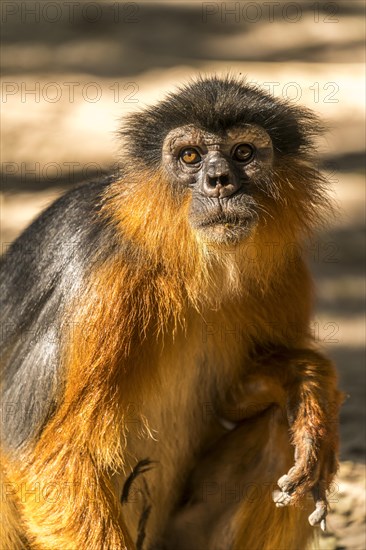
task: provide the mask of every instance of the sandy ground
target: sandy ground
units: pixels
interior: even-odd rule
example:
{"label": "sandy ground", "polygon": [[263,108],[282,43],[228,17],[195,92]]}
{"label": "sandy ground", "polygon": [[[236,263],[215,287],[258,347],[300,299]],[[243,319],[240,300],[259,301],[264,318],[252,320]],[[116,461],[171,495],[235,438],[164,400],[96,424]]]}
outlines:
{"label": "sandy ground", "polygon": [[234,17],[227,13],[227,3],[167,2],[159,4],[148,2],[121,4],[119,13],[107,2],[98,3],[100,11],[95,12],[83,1],[72,15],[66,11],[66,4],[59,2],[61,18],[54,23],[55,11],[40,13],[38,21],[20,10],[16,13],[7,11],[4,25],[1,134],[2,189],[1,198],[2,229],[1,244],[3,250],[39,212],[63,191],[79,181],[108,171],[118,156],[116,136],[120,118],[129,112],[162,97],[166,92],[198,73],[240,73],[277,95],[286,96],[315,110],[328,124],[329,132],[319,147],[319,163],[328,176],[338,208],[336,216],[309,246],[309,257],[316,283],[317,298],[313,324],[315,336],[337,363],[342,388],[348,396],[341,414],[341,467],[332,499],[332,511],[328,524],[328,534],[322,536],[317,548],[365,550],[365,465],[364,244],[365,199],[364,160],[365,141],[363,45],[364,37],[363,2],[314,3],[305,2],[283,3],[273,9],[273,18],[264,3],[239,3],[240,9]]}

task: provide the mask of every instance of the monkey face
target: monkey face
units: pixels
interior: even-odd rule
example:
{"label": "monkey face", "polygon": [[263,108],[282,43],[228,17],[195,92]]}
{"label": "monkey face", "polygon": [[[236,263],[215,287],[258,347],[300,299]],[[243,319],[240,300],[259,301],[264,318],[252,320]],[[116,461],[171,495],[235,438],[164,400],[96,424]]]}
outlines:
{"label": "monkey face", "polygon": [[[216,77],[200,78],[180,88],[155,105],[132,114],[126,120],[120,133],[125,140],[123,153],[125,161],[124,169],[131,174],[125,179],[148,181],[151,174],[155,177],[154,183],[147,183],[146,199],[151,206],[153,194],[157,204],[166,212],[167,228],[174,217],[183,221],[182,225],[187,230],[187,206],[189,226],[200,243],[238,245],[247,239],[291,241],[306,233],[319,219],[320,208],[324,203],[325,180],[315,167],[316,138],[323,130],[316,116],[307,109],[271,95],[241,79],[229,77],[223,78]],[[135,215],[133,228],[145,227],[148,216],[140,207],[140,200],[136,209],[141,211],[141,217]],[[158,228],[154,224],[154,233],[162,234],[161,222]],[[170,203],[164,201],[168,194]],[[136,171],[141,174],[136,178]]]}
{"label": "monkey face", "polygon": [[212,242],[234,244],[246,237],[255,225],[258,218],[258,181],[264,178],[272,166],[273,158],[273,148],[270,136],[263,128],[254,124],[242,124],[228,129],[224,132],[216,133],[203,130],[191,125],[176,128],[168,133],[163,144],[163,164],[170,180],[181,189],[189,189],[191,194],[189,221],[193,229],[199,233],[200,238]]}

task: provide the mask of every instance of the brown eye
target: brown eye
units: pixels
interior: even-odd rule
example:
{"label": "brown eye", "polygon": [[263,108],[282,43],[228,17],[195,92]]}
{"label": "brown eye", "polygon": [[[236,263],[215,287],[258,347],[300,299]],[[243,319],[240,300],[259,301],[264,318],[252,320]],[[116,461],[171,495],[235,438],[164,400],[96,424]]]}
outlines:
{"label": "brown eye", "polygon": [[180,154],[180,157],[184,163],[189,164],[195,164],[201,161],[201,157],[199,153],[196,149],[192,148],[188,148],[183,150]]}
{"label": "brown eye", "polygon": [[254,154],[254,147],[248,144],[239,144],[235,149],[233,153],[232,157],[239,162],[248,162],[253,158]]}

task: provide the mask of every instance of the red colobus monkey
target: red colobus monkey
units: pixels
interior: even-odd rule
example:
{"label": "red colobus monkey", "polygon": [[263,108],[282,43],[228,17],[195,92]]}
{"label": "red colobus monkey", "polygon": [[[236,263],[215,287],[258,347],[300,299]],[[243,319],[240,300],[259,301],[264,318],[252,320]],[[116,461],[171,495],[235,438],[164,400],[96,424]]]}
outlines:
{"label": "red colobus monkey", "polygon": [[13,244],[3,260],[1,269],[3,329],[1,393],[4,408],[2,441],[3,473],[3,548],[41,550],[159,550],[304,549],[318,522],[324,527],[327,510],[326,493],[337,469],[339,395],[334,367],[316,348],[309,330],[311,311],[311,280],[301,254],[301,244],[327,208],[324,180],[315,167],[313,139],[321,128],[312,112],[276,98],[236,78],[199,78],[157,104],[130,116],[121,131],[124,143],[122,168],[114,177],[76,187],[51,205]]}

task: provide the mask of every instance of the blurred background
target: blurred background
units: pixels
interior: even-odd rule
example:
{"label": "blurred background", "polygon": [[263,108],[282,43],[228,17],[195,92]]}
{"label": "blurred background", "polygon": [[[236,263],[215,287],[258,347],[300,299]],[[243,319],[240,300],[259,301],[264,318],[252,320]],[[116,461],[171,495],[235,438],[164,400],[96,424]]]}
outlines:
{"label": "blurred background", "polygon": [[365,550],[365,457],[364,250],[365,187],[364,176],[365,124],[365,74],[364,65],[365,23],[364,2],[351,0],[330,2],[178,2],[116,2],[58,1],[20,2],[3,0],[1,5],[2,33],[1,132],[1,244],[3,252],[29,222],[57,196],[80,181],[109,172],[118,158],[117,131],[120,119],[127,113],[162,98],[166,92],[199,73],[240,74],[274,94],[308,106],[319,114],[330,129],[319,147],[319,165],[327,174],[338,209],[333,221],[309,243],[308,254],[316,283],[316,308],[313,324],[315,338],[337,363],[341,386],[348,396],[342,411],[341,425],[342,439],[340,472],[331,497],[332,510],[326,535],[321,537],[318,548]]}

